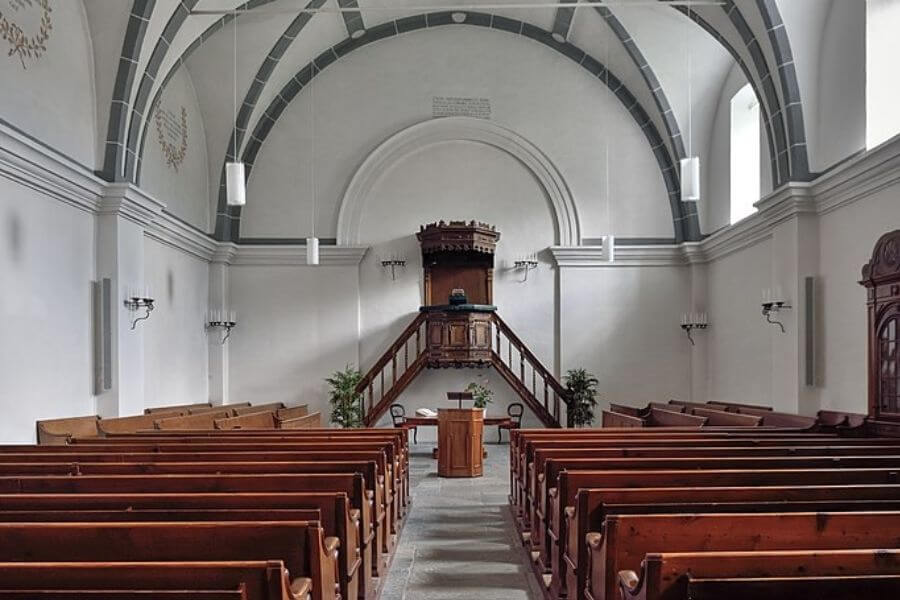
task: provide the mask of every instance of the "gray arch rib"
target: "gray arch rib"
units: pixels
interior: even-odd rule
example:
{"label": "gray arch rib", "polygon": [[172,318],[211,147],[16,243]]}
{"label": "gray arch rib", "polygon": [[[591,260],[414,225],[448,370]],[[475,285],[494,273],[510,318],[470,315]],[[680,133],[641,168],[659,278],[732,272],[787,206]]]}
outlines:
{"label": "gray arch rib", "polygon": [[128,131],[125,161],[125,178],[130,181],[134,181],[137,157],[138,133],[146,112],[150,91],[155,81],[162,62],[172,42],[198,0],[181,0],[175,8],[154,47],[139,83],[134,102],[131,108],[131,117]]}
{"label": "gray arch rib", "polygon": [[155,6],[155,0],[134,0],[127,24],[118,65],[110,109],[107,132],[105,143],[103,168],[98,174],[107,181],[122,181],[125,177],[125,167],[124,162],[126,137],[126,126],[133,82],[141,50],[149,21]]}
{"label": "gray arch rib", "polygon": [[695,11],[689,11],[683,6],[673,7],[687,16],[717,41],[732,57],[735,62],[741,69],[747,81],[751,86],[759,103],[762,120],[768,143],[771,172],[776,183],[780,180],[779,176],[778,149],[775,143],[775,137],[766,98],[763,94],[758,81],[749,67],[734,47],[711,25]]}
{"label": "gray arch rib", "polygon": [[[156,106],[169,82],[175,74],[184,64],[191,54],[234,18],[234,13],[226,13],[211,25],[187,47],[169,69],[159,85],[149,106],[152,107]],[[136,156],[135,167],[133,173],[133,181],[139,185],[142,171],[142,161],[150,120],[145,113],[142,120],[141,134],[139,140],[139,147]],[[236,11],[250,10],[274,1],[275,0],[250,0],[236,7]]]}
{"label": "gray arch rib", "polygon": [[[242,160],[246,165],[246,175],[248,179],[261,146],[286,107],[313,78],[340,58],[373,42],[417,30],[449,25],[465,25],[483,27],[524,36],[550,47],[577,63],[599,80],[604,82],[626,108],[643,132],[651,147],[661,147],[661,151],[654,152],[666,187],[673,218],[674,235],[676,242],[700,240],[699,222],[694,203],[681,203],[677,170],[671,156],[651,118],[623,83],[611,73],[598,61],[573,44],[554,40],[551,32],[522,21],[485,13],[466,11],[447,11],[416,15],[384,23],[368,30],[358,39],[350,37],[323,52],[304,67],[283,87],[258,121],[242,154]],[[224,188],[220,188],[217,209],[215,238],[222,241],[236,241],[240,239],[240,207],[227,207]],[[453,18],[453,14],[464,13],[466,18],[458,24]]]}
{"label": "gray arch rib", "polygon": [[788,149],[790,168],[790,179],[806,181],[811,179],[809,168],[807,143],[805,133],[804,120],[798,80],[789,38],[775,0],[757,0],[757,5],[762,16],[774,54],[784,101],[782,110],[787,126]]}

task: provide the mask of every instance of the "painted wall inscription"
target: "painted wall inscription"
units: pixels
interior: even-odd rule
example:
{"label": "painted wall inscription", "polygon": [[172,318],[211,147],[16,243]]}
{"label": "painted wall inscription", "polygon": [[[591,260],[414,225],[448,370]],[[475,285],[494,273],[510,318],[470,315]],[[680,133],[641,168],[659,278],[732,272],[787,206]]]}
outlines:
{"label": "painted wall inscription", "polygon": [[0,0],[0,39],[8,44],[7,57],[18,57],[23,69],[27,69],[26,59],[36,61],[47,51],[46,44],[49,39],[52,28],[51,14],[52,10],[48,0],[6,0],[5,4]]}
{"label": "painted wall inscription", "polygon": [[177,172],[185,159],[188,143],[188,133],[187,112],[185,107],[180,107],[180,113],[157,104],[154,117],[158,141],[168,166]]}
{"label": "painted wall inscription", "polygon": [[456,116],[464,116],[485,119],[491,119],[491,104],[490,99],[478,97],[434,96],[432,100],[432,113],[434,118]]}

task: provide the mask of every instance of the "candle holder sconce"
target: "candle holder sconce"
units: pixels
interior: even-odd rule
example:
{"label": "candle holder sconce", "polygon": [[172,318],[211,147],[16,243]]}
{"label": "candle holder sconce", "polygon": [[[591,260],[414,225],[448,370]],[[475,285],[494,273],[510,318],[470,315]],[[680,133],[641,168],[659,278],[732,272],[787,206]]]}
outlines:
{"label": "candle holder sconce", "polygon": [[236,315],[235,311],[230,311],[216,310],[209,313],[207,325],[207,329],[213,329],[218,328],[225,332],[223,337],[220,344],[224,345],[230,336],[232,330],[236,325]]}
{"label": "candle holder sconce", "polygon": [[682,315],[681,323],[680,327],[684,330],[692,346],[696,346],[692,333],[695,330],[706,330],[709,326],[707,313],[687,313]]}
{"label": "candle holder sconce", "polygon": [[149,288],[144,288],[141,290],[134,290],[127,292],[124,302],[125,307],[130,311],[134,312],[140,310],[145,310],[144,315],[134,319],[131,325],[131,330],[135,330],[137,323],[149,319],[151,313],[154,309],[154,304],[155,300],[151,296]]}

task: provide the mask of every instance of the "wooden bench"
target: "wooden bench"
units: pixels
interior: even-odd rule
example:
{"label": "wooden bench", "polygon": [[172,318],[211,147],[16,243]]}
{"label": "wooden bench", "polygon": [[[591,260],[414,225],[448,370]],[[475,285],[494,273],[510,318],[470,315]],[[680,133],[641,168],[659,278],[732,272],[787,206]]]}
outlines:
{"label": "wooden bench", "polygon": [[154,423],[159,420],[168,417],[173,417],[182,416],[188,414],[186,410],[174,410],[170,411],[162,411],[148,414],[133,416],[104,419],[100,419],[97,423],[98,432],[101,437],[110,433],[127,433],[154,428]]}
{"label": "wooden bench", "polygon": [[218,419],[214,421],[214,425],[215,429],[225,430],[230,429],[277,429],[277,423],[275,413],[270,410],[265,412],[253,412],[239,416]]}
{"label": "wooden bench", "polygon": [[655,552],[647,555],[640,570],[640,577],[634,570],[626,570],[618,575],[618,586],[624,600],[683,600],[703,598],[760,598],[773,599],[802,598],[836,600],[852,600],[875,597],[895,597],[900,585],[900,549],[883,549],[796,550],[729,552]]}
{"label": "wooden bench", "polygon": [[585,543],[586,535],[592,531],[602,531],[606,517],[613,514],[679,514],[721,512],[739,513],[746,512],[805,512],[896,511],[900,505],[900,485],[870,486],[836,486],[799,486],[676,488],[612,488],[600,489],[582,488],[577,492],[575,505],[566,508],[564,564],[554,565],[553,582],[565,581],[565,590],[575,590],[575,598],[583,598],[588,574],[588,549]]}
{"label": "wooden bench", "polygon": [[270,403],[258,405],[252,405],[244,407],[237,407],[233,409],[234,415],[239,416],[260,412],[270,412],[274,413],[285,408],[285,405],[281,402],[277,402],[275,403]]}
{"label": "wooden bench", "polygon": [[100,417],[96,415],[58,419],[40,420],[36,422],[38,444],[47,445],[60,445],[68,443],[69,439],[76,436],[83,437],[95,437],[99,435],[98,424]]}
{"label": "wooden bench", "polygon": [[310,579],[312,600],[333,600],[336,596],[336,553],[338,541],[333,537],[326,540],[317,521],[252,522],[217,522],[149,523],[0,523],[0,562],[141,562],[282,560],[288,572],[293,587],[305,588],[308,584],[304,579]]}
{"label": "wooden bench", "polygon": [[244,407],[248,407],[252,405],[248,402],[242,403],[234,403],[223,405],[199,406],[188,410],[188,414],[199,414],[210,411],[229,410],[233,413],[234,410]]}
{"label": "wooden bench", "polygon": [[173,412],[178,412],[182,411],[186,412],[195,409],[209,408],[213,407],[212,402],[207,402],[201,403],[176,405],[162,406],[147,408],[146,407],[143,414],[149,414]]}
{"label": "wooden bench", "polygon": [[643,428],[647,426],[645,419],[636,414],[629,414],[618,412],[614,412],[610,410],[603,410],[601,418],[602,427],[607,428]]}
{"label": "wooden bench", "polygon": [[280,419],[286,420],[304,416],[309,414],[307,405],[302,405],[300,406],[283,408],[276,411],[276,416]]}
{"label": "wooden bench", "polygon": [[[606,519],[603,531],[589,533],[586,540],[590,550],[590,579],[586,593],[595,599],[616,597],[617,577],[620,571],[639,571],[646,554],[667,552],[705,552],[783,550],[800,549],[810,550],[886,548],[900,548],[900,513],[892,512],[873,513],[782,513],[740,514],[734,513],[675,515],[657,514],[635,515],[611,515]],[[766,564],[760,568],[774,568]]]}
{"label": "wooden bench", "polygon": [[338,573],[343,597],[350,599],[357,597],[364,598],[372,587],[371,550],[363,543],[364,531],[359,510],[353,509],[345,492],[326,492],[304,493],[285,492],[265,493],[242,492],[223,494],[62,494],[32,495],[24,494],[0,495],[0,522],[21,522],[30,518],[36,521],[138,521],[295,520],[319,520],[326,536],[339,538],[340,559]]}
{"label": "wooden bench", "polygon": [[154,421],[153,425],[154,429],[162,430],[177,429],[213,429],[215,420],[229,417],[231,414],[231,410],[213,410],[190,415],[163,418]]}
{"label": "wooden bench", "polygon": [[114,595],[114,590],[134,589],[151,590],[156,593],[183,594],[172,599],[194,598],[198,600],[213,600],[218,597],[205,590],[242,588],[245,600],[293,600],[283,562],[277,561],[218,562],[153,562],[85,563],[68,562],[28,563],[0,563],[0,597],[4,600],[23,600],[34,597],[49,600],[61,600],[68,597],[119,600],[166,598],[166,596],[135,595],[130,596]]}
{"label": "wooden bench", "polygon": [[286,418],[276,417],[277,429],[313,429],[321,426],[321,413],[317,412],[299,417]]}
{"label": "wooden bench", "polygon": [[547,521],[548,525],[544,529],[547,542],[535,549],[539,552],[540,563],[546,572],[551,572],[555,561],[559,573],[564,560],[565,538],[557,537],[564,526],[566,507],[574,506],[576,495],[580,489],[592,488],[725,487],[742,487],[801,485],[900,484],[900,473],[895,469],[784,469],[762,471],[718,470],[655,471],[649,470],[593,471],[563,471],[559,474],[557,488],[550,490],[548,514],[539,516]]}

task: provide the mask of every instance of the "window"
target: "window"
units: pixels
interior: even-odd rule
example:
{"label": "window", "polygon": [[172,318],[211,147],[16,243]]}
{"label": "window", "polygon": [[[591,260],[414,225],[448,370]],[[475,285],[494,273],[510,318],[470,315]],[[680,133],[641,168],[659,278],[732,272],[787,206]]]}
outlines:
{"label": "window", "polygon": [[871,149],[900,133],[900,112],[897,108],[897,99],[900,94],[900,80],[897,75],[897,58],[900,54],[900,0],[867,0],[866,7],[866,146]]}
{"label": "window", "polygon": [[731,98],[730,147],[730,223],[736,223],[755,212],[754,203],[760,199],[760,129],[759,106],[753,88],[748,83]]}

